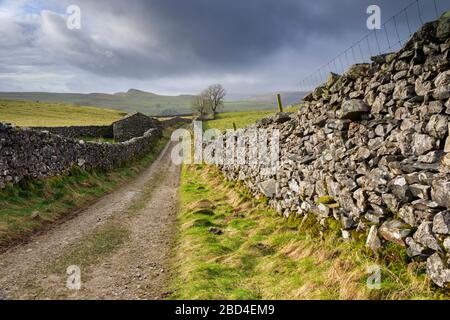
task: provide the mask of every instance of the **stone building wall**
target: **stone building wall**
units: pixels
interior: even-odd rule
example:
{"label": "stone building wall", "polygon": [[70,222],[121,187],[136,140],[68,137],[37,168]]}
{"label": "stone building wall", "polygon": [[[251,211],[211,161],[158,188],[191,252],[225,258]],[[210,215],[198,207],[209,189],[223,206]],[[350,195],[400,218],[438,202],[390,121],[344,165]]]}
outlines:
{"label": "stone building wall", "polygon": [[161,129],[151,129],[145,132],[142,136],[134,138],[125,142],[115,144],[82,142],[43,131],[39,131],[27,128],[21,128],[0,124],[0,188],[4,188],[7,183],[18,183],[24,178],[45,178],[65,174],[74,167],[89,168],[96,168],[106,170],[125,164],[141,157],[150,151],[156,142],[161,136]]}
{"label": "stone building wall", "polygon": [[157,119],[138,113],[133,113],[110,125],[98,126],[73,126],[51,127],[30,127],[35,130],[45,131],[65,137],[72,138],[84,137],[105,138],[115,138],[117,141],[122,142],[141,135],[151,128],[162,128],[171,126],[181,122],[191,122],[191,120],[186,118],[176,117],[162,121],[158,121]]}
{"label": "stone building wall", "polygon": [[66,137],[73,138],[80,137],[109,138],[113,138],[113,125],[106,125],[104,126],[74,126],[52,127],[32,127],[33,130],[45,131]]}
{"label": "stone building wall", "polygon": [[285,216],[296,215],[300,217],[313,214],[325,229],[329,218],[340,221],[343,238],[350,238],[352,229],[366,234],[366,245],[375,251],[382,249],[389,241],[405,247],[411,259],[426,261],[426,269],[433,282],[442,288],[450,285],[450,145],[449,130],[450,108],[450,14],[446,13],[438,21],[425,24],[399,52],[372,58],[373,63],[354,65],[342,76],[330,75],[327,83],[317,88],[307,98],[296,114],[279,114],[275,117],[262,120],[256,124],[257,128],[280,130],[280,165],[275,175],[267,176],[263,166],[220,165],[227,179],[242,180],[257,195],[265,194],[270,200],[270,204]]}
{"label": "stone building wall", "polygon": [[116,141],[125,141],[130,139],[134,137],[141,136],[145,132],[151,128],[159,127],[160,129],[161,125],[159,121],[153,118],[147,116],[138,112],[139,113],[134,113],[127,116],[122,119],[117,121],[113,123],[113,127],[114,137]]}

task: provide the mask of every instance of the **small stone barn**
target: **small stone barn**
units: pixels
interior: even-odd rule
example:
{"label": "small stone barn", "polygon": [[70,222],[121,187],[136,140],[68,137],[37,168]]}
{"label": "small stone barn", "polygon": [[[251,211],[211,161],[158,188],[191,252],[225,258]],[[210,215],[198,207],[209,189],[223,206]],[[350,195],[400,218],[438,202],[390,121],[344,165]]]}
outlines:
{"label": "small stone barn", "polygon": [[114,139],[119,142],[126,141],[135,137],[141,136],[147,131],[152,128],[160,128],[160,124],[158,120],[147,116],[139,112],[135,112],[137,113],[132,113],[117,121],[113,123],[113,127]]}

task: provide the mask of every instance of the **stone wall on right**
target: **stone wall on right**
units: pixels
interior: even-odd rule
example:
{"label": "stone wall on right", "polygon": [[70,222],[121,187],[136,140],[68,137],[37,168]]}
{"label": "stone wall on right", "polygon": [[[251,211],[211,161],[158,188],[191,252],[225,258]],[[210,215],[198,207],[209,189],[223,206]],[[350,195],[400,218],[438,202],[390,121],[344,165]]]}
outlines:
{"label": "stone wall on right", "polygon": [[308,95],[297,113],[288,114],[284,113],[258,122],[254,127],[280,131],[280,164],[276,173],[268,175],[262,166],[232,165],[219,165],[227,179],[241,180],[257,195],[263,194],[269,198],[269,203],[282,214],[302,216],[313,214],[325,229],[329,218],[340,221],[343,238],[350,238],[352,229],[367,235],[366,245],[376,251],[392,242],[405,247],[409,256],[413,259],[426,262],[426,269],[433,282],[440,287],[450,287],[450,140],[449,136],[450,102],[450,12],[446,12],[439,20],[425,24],[399,52],[372,57],[373,63],[353,65],[343,76],[331,74],[327,82]]}

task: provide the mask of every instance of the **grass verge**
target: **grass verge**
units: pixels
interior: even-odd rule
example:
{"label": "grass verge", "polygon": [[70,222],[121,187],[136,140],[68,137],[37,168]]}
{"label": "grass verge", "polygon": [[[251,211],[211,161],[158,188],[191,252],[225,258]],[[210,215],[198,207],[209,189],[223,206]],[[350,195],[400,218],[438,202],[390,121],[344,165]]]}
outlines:
{"label": "grass verge", "polygon": [[[228,129],[233,129],[233,122],[235,123],[237,128],[243,128],[254,123],[259,120],[263,119],[263,118],[275,115],[277,111],[271,110],[262,110],[258,111],[234,112],[217,114],[215,120],[204,121],[203,125],[205,130],[213,128],[218,129],[221,131],[224,131]],[[294,112],[299,108],[297,107],[286,108],[285,112]]]}
{"label": "grass verge", "polygon": [[[424,273],[424,263],[408,262],[403,249],[391,246],[379,258],[364,247],[365,235],[354,235],[355,241],[344,242],[339,233],[339,226],[335,220],[329,220],[328,232],[321,237],[315,218],[297,219],[285,219],[266,207],[264,199],[257,200],[244,188],[237,183],[224,181],[217,168],[203,166],[183,166],[180,192],[181,210],[178,221],[179,233],[175,246],[173,261],[172,299],[430,299],[449,298],[446,294],[436,290]],[[373,273],[368,271],[373,266],[379,267],[381,272],[380,289],[372,289],[367,286],[367,281]]]}

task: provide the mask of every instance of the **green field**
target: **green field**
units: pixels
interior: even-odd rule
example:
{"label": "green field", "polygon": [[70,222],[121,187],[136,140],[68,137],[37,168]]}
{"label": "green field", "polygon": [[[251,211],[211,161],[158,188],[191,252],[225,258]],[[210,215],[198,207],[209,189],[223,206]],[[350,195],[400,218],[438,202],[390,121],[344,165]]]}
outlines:
{"label": "green field", "polygon": [[[192,112],[191,103],[193,95],[166,96],[138,90],[131,89],[127,92],[111,94],[97,93],[86,94],[72,93],[21,92],[0,92],[0,100],[28,101],[48,103],[60,103],[95,107],[121,110],[128,113],[136,111],[153,116],[158,116],[182,114],[188,114]],[[224,107],[219,111],[228,112],[258,110],[266,110],[274,107],[274,96],[264,96],[253,100],[231,101],[224,101]],[[290,96],[285,100],[288,102],[296,99]],[[302,93],[298,93],[298,102],[302,96]]]}
{"label": "green field", "polygon": [[[0,100],[0,122],[11,123],[20,126],[60,126],[83,125],[107,125],[122,118],[127,113],[118,110],[86,106],[82,106],[58,103],[31,102],[27,101]],[[263,118],[276,114],[275,108],[270,110],[247,111],[219,113],[214,120],[204,122],[204,129],[216,128],[222,131],[233,128],[233,121],[239,129],[240,128],[247,126]],[[291,112],[297,110],[293,107],[286,110]]]}
{"label": "green field", "polygon": [[102,108],[91,107],[71,105],[56,103],[43,103],[23,101],[0,100],[0,122],[11,123],[20,126],[60,126],[83,125],[107,125],[122,118],[126,113],[122,111]]}
{"label": "green field", "polygon": [[[233,123],[235,123],[237,128],[243,128],[252,124],[261,119],[271,116],[275,115],[277,111],[274,109],[270,110],[251,111],[243,112],[238,112],[222,113],[217,115],[215,120],[205,121],[203,125],[204,130],[214,128],[221,130],[219,131],[224,131],[228,129],[233,129]],[[295,112],[299,107],[292,107],[284,111],[288,112]]]}

